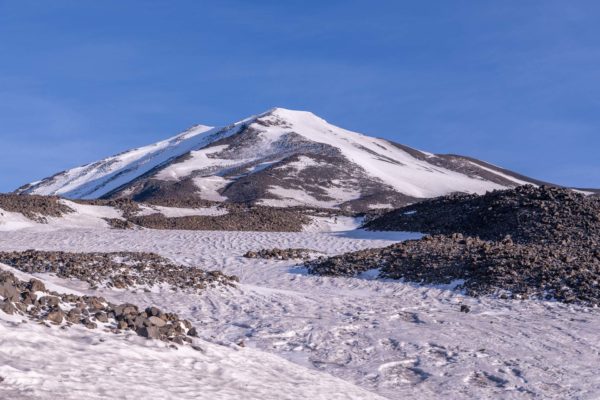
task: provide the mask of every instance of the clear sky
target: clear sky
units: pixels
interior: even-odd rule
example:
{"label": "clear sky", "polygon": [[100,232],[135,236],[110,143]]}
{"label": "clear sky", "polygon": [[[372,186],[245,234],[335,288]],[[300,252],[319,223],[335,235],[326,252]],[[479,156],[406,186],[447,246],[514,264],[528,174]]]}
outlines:
{"label": "clear sky", "polygon": [[382,137],[428,151],[470,155],[540,179],[582,187],[600,187],[600,1],[507,0],[367,1],[339,0],[301,1],[101,0],[0,0],[0,191],[7,191],[52,173],[171,136],[194,124],[223,125],[276,106],[308,110],[344,128]]}

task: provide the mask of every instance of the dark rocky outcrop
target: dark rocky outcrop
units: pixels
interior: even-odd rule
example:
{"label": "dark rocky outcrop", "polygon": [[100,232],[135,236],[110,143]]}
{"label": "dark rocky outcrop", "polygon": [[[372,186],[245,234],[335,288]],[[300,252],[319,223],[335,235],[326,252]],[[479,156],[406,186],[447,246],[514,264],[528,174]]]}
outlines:
{"label": "dark rocky outcrop", "polygon": [[[122,212],[122,218],[103,218],[112,229],[137,229],[142,228],[184,230],[206,230],[292,232],[302,231],[305,225],[310,224],[312,216],[352,216],[361,215],[349,210],[328,209],[313,207],[289,207],[283,208],[246,204],[226,203],[214,202],[191,197],[164,197],[154,198],[146,205],[182,208],[198,208],[217,207],[224,211],[221,215],[194,215],[179,217],[167,217],[157,210],[154,214],[140,215],[143,204],[128,198],[85,200],[69,200],[79,204],[112,207]],[[27,217],[37,222],[47,223],[47,216],[58,217],[75,211],[60,202],[61,198],[54,196],[22,195],[0,195],[0,210],[23,213]]]}
{"label": "dark rocky outcrop", "polygon": [[508,237],[500,241],[487,241],[458,234],[429,236],[396,244],[382,249],[369,249],[306,263],[311,274],[335,276],[352,276],[368,270],[378,268],[381,278],[401,279],[424,284],[449,284],[457,280],[465,281],[460,285],[469,295],[498,294],[518,298],[532,297],[596,305],[600,305],[600,252],[584,251],[574,254],[567,247],[557,247],[538,244],[516,244]]}

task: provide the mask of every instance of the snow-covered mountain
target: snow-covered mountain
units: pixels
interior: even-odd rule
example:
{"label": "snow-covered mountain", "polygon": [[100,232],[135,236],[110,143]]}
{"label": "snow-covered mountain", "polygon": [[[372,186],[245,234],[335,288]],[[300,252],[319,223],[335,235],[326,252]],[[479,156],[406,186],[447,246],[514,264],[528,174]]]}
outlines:
{"label": "snow-covered mountain", "polygon": [[456,192],[483,193],[489,190],[507,188],[537,181],[472,158],[453,155],[438,155],[416,150],[387,140],[367,136],[337,127],[309,112],[276,108],[225,127],[196,126],[172,138],[147,146],[127,151],[105,159],[65,171],[19,188],[16,192],[24,194],[59,195],[69,198],[84,199],[130,197],[136,200],[168,199],[190,197],[214,201],[247,202],[275,206],[305,205],[332,208],[336,207],[360,210],[398,206],[420,199]]}

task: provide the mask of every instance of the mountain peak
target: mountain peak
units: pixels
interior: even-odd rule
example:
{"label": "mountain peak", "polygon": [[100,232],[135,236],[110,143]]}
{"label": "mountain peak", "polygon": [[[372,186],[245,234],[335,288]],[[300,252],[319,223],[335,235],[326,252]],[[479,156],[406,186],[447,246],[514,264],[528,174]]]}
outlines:
{"label": "mountain peak", "polygon": [[274,116],[282,120],[291,121],[289,122],[295,121],[297,122],[303,120],[314,120],[318,121],[322,123],[327,123],[324,119],[318,116],[310,111],[289,109],[281,107],[275,107],[270,109],[264,113],[259,115],[259,117]]}
{"label": "mountain peak", "polygon": [[275,206],[307,206],[359,210],[396,206],[453,192],[482,193],[489,190],[507,188],[534,181],[479,161],[459,156],[436,156],[384,140],[343,129],[329,123],[312,112],[275,107],[265,112],[223,127],[195,126],[175,137],[60,173],[18,189],[17,193],[56,194],[71,198],[130,197],[136,200],[168,199],[184,197],[215,201],[254,203]]}

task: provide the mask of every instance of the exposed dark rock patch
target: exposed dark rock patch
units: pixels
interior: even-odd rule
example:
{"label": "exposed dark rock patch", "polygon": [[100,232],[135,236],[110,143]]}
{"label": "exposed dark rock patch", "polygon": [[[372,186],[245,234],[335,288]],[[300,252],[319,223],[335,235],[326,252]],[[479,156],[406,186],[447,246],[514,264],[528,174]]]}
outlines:
{"label": "exposed dark rock patch", "polygon": [[255,251],[249,251],[243,255],[243,257],[250,258],[274,259],[279,260],[301,259],[306,260],[310,259],[314,254],[319,252],[314,250],[303,248],[288,248],[284,249],[275,248],[271,249],[263,249]]}
{"label": "exposed dark rock patch", "polygon": [[10,271],[0,271],[0,295],[3,299],[0,303],[0,310],[7,314],[20,314],[44,323],[66,327],[74,325],[82,325],[89,329],[95,329],[101,326],[104,330],[116,333],[123,331],[131,331],[149,339],[157,339],[178,344],[192,343],[191,336],[197,336],[197,331],[188,320],[182,319],[175,313],[164,312],[156,307],[148,307],[144,310],[139,309],[137,305],[129,304],[117,305],[109,302],[102,297],[90,296],[82,296],[71,294],[63,294],[47,290],[41,281],[34,279],[26,282],[17,278]]}
{"label": "exposed dark rock patch", "polygon": [[207,287],[220,284],[233,285],[238,279],[234,276],[229,276],[217,271],[206,271],[199,268],[178,265],[165,258],[152,253],[134,253],[126,252],[104,253],[71,253],[55,251],[41,251],[29,250],[24,252],[0,252],[0,262],[11,266],[26,273],[53,273],[62,278],[74,278],[88,283],[93,287],[112,287],[120,289],[143,287],[147,288],[157,285],[168,285],[175,290],[186,290],[197,292]]}
{"label": "exposed dark rock patch", "polygon": [[65,205],[60,202],[60,197],[56,196],[45,196],[33,195],[23,196],[11,194],[0,194],[0,209],[10,212],[16,212],[21,213],[28,218],[43,223],[47,222],[45,217],[59,217],[68,213],[75,212],[71,208]]}
{"label": "exposed dark rock patch", "polygon": [[201,199],[197,197],[179,196],[175,196],[173,197],[167,197],[149,198],[145,203],[150,205],[159,206],[178,208],[206,208],[214,206],[221,207],[226,207],[227,205],[220,202],[212,201]]}
{"label": "exposed dark rock patch", "polygon": [[213,202],[201,199],[198,194],[198,188],[193,182],[193,178],[186,178],[176,181],[168,181],[156,179],[149,177],[140,177],[121,191],[114,191],[102,197],[106,199],[111,198],[130,198],[137,202],[143,202],[156,205],[173,206],[178,206],[184,202],[188,202],[197,201],[197,204],[212,204]]}
{"label": "exposed dark rock patch", "polygon": [[490,192],[482,196],[458,194],[425,201],[387,213],[367,223],[365,227],[371,230],[390,230],[423,232],[435,234],[443,234],[460,233],[489,240],[498,240],[509,234],[518,243],[541,242],[556,242],[586,241],[591,237],[600,238],[600,202],[598,198],[591,197],[566,189],[544,186],[538,188],[531,186],[521,186],[515,189]]}
{"label": "exposed dark rock patch", "polygon": [[132,229],[139,228],[138,226],[131,222],[130,221],[116,218],[104,218],[104,220],[108,223],[111,228],[116,229]]}
{"label": "exposed dark rock patch", "polygon": [[522,186],[515,189],[490,192],[482,196],[458,194],[433,199],[392,211],[368,222],[365,227],[370,230],[384,230],[411,231],[435,234],[461,233],[470,236],[475,236],[488,240],[499,240],[509,234],[514,241],[521,243],[535,242],[568,244],[572,242],[577,246],[593,238],[600,239],[600,200],[595,197],[589,197],[571,190],[545,186],[540,187]]}
{"label": "exposed dark rock patch", "polygon": [[166,217],[161,214],[155,214],[130,218],[130,222],[136,225],[154,229],[210,230],[245,231],[260,231],[277,232],[281,231],[294,232],[302,231],[303,226],[310,222],[310,218],[302,213],[286,209],[256,206],[252,207],[240,206],[238,207],[228,207],[229,212],[223,215],[213,216],[204,216]]}

